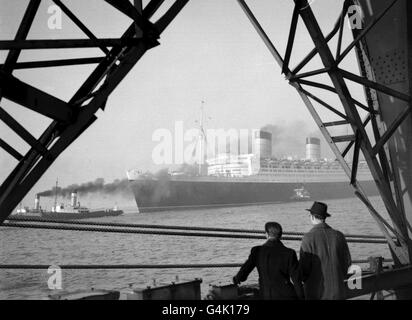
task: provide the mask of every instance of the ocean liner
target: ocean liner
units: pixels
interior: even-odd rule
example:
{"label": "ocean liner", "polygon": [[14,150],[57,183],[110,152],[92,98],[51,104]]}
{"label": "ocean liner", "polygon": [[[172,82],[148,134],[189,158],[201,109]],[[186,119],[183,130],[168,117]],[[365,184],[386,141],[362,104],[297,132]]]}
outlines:
{"label": "ocean liner", "polygon": [[[306,138],[306,158],[301,160],[287,159],[276,159],[272,157],[272,135],[268,132],[260,130],[254,132],[253,153],[234,155],[227,153],[206,161],[205,168],[195,175],[184,174],[180,172],[170,172],[166,175],[158,176],[143,174],[136,170],[127,171],[127,176],[135,197],[139,212],[187,209],[196,209],[214,207],[255,205],[295,201],[322,200],[354,197],[354,193],[343,170],[338,162],[322,159],[321,154],[320,139],[312,137]],[[357,178],[365,191],[370,196],[379,194],[366,163],[360,161],[358,168]]]}

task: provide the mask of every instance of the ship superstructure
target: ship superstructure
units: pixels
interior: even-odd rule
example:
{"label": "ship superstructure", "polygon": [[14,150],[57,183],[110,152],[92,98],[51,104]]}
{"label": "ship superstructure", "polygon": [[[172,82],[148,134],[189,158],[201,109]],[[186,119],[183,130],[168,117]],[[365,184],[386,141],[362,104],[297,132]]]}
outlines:
{"label": "ship superstructure", "polygon": [[[296,199],[296,190],[305,188],[305,195],[296,200],[344,198],[353,196],[347,177],[338,162],[321,158],[320,139],[312,137],[306,138],[306,159],[295,159],[291,158],[277,159],[272,157],[272,135],[268,132],[260,130],[255,132],[252,153],[244,154],[235,154],[226,153],[207,160],[207,175],[191,175],[174,173],[161,177],[142,175],[139,171],[131,170],[126,173],[131,183],[133,192],[140,212],[161,210],[195,208],[203,208],[209,206],[231,206],[292,201]],[[363,184],[369,194],[376,194],[376,189],[369,170],[365,162],[361,161],[358,166],[358,181]]]}

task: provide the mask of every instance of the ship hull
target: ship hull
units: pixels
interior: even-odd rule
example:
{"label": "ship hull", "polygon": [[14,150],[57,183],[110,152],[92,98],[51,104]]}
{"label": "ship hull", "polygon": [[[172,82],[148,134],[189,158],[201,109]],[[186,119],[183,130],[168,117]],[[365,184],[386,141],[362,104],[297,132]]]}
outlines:
{"label": "ship hull", "polygon": [[18,214],[11,215],[12,219],[14,217],[18,218],[41,219],[65,220],[74,220],[81,219],[96,218],[112,216],[118,216],[124,213],[122,210],[96,210],[98,211],[93,211],[85,213],[81,213],[59,212],[46,211],[38,212],[34,213]]}
{"label": "ship hull", "polygon": [[64,220],[74,220],[81,219],[96,218],[112,216],[118,216],[124,213],[123,212],[122,210],[108,210],[110,211],[103,210],[99,210],[97,211],[92,211],[85,213],[71,213],[63,212],[65,213],[57,212],[42,212],[41,214],[41,218],[49,219]]}
{"label": "ship hull", "polygon": [[[172,210],[197,209],[219,207],[231,207],[289,202],[298,201],[293,199],[294,189],[303,186],[297,183],[267,182],[245,182],[201,181],[166,180],[145,180],[135,180],[131,182],[131,187],[133,191],[139,212],[144,212]],[[350,198],[355,196],[352,188],[348,182],[312,182],[303,184],[305,188],[309,193],[311,198],[306,201]],[[360,183],[368,196],[373,196],[378,194],[374,181],[366,181]]]}

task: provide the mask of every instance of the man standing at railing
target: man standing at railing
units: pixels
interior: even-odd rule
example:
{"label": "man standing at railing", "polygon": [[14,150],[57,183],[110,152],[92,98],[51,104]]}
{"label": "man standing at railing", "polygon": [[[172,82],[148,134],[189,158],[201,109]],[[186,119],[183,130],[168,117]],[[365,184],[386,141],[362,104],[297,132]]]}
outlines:
{"label": "man standing at railing", "polygon": [[348,269],[351,264],[351,255],[344,235],[339,231],[335,230],[325,223],[326,218],[331,216],[327,211],[327,205],[320,202],[314,202],[311,208],[307,209],[310,213],[311,222],[314,226],[309,232],[304,235],[301,246],[300,255],[300,264],[301,278],[304,283],[305,298],[309,300],[336,300],[345,298],[345,287],[344,280],[347,276]]}
{"label": "man standing at railing", "polygon": [[269,222],[265,224],[265,230],[268,241],[264,244],[252,248],[249,258],[243,265],[238,273],[232,280],[236,285],[244,281],[256,266],[259,276],[260,298],[266,300],[274,299],[275,300],[294,300],[303,298],[303,289],[299,277],[299,265],[297,260],[297,256],[295,251],[284,246],[280,240],[282,235],[282,229],[281,225],[275,222]]}

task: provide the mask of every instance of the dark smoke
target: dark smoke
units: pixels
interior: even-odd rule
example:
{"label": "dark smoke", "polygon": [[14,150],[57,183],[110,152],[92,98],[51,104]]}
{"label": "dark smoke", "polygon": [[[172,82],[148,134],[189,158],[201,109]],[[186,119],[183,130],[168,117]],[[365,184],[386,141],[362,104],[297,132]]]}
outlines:
{"label": "dark smoke", "polygon": [[[321,143],[321,158],[335,159],[334,155],[329,146],[323,137],[319,129],[314,129],[306,123],[302,121],[297,121],[283,125],[266,125],[260,129],[272,133],[272,153],[275,158],[281,158],[287,156],[296,156],[299,158],[305,158],[306,138],[309,137],[315,137],[320,139]],[[341,128],[340,131],[333,132],[334,135],[347,134],[345,132],[346,128]]]}
{"label": "dark smoke", "polygon": [[[39,196],[44,197],[51,197],[56,194],[61,197],[69,197],[74,190],[81,194],[99,193],[109,195],[130,195],[131,191],[129,185],[130,187],[130,181],[127,179],[117,179],[110,183],[105,183],[105,180],[102,178],[97,178],[95,181],[78,184],[72,184],[68,186],[63,188],[58,186],[48,190],[38,193]],[[169,178],[168,168],[164,168],[154,173],[150,172],[146,172],[144,175],[149,178],[151,177],[156,178],[160,180]],[[190,165],[185,164],[180,168],[185,172],[189,172],[192,170]]]}
{"label": "dark smoke", "polygon": [[[299,158],[303,158],[305,155],[305,151],[306,137],[316,137],[320,138],[320,133],[314,132],[312,128],[309,128],[307,124],[302,121],[296,121],[286,125],[276,125],[268,124],[261,128],[261,130],[266,131],[272,134],[272,152],[273,156],[277,158],[281,158],[287,156],[296,156]],[[323,155],[325,150],[322,145],[322,153]]]}
{"label": "dark smoke", "polygon": [[40,196],[45,197],[49,197],[53,196],[57,193],[58,196],[66,197],[70,196],[71,192],[76,191],[82,194],[95,193],[100,193],[113,195],[114,194],[130,194],[129,185],[129,181],[126,179],[117,179],[110,183],[105,183],[103,178],[99,178],[92,182],[88,182],[80,184],[73,184],[63,188],[61,187],[54,187],[50,190],[44,191],[37,194]]}

